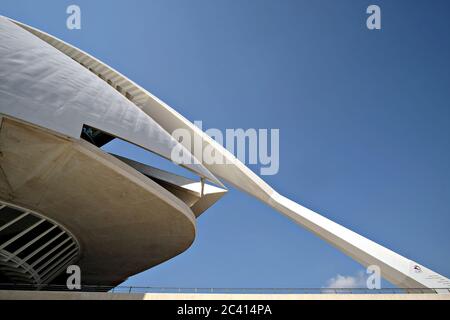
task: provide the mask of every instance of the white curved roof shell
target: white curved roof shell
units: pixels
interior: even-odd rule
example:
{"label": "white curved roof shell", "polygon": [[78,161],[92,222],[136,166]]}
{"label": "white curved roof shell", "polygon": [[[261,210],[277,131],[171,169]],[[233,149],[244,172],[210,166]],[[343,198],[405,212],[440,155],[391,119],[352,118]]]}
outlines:
{"label": "white curved roof shell", "polygon": [[[74,138],[79,138],[83,125],[87,125],[128,141],[170,159],[172,148],[179,144],[169,133],[125,96],[102,79],[69,57],[24,29],[4,18],[0,18],[0,75],[2,79],[0,86],[1,112],[9,115]],[[220,184],[218,180],[186,150],[184,154],[189,156],[186,167],[211,181]]]}

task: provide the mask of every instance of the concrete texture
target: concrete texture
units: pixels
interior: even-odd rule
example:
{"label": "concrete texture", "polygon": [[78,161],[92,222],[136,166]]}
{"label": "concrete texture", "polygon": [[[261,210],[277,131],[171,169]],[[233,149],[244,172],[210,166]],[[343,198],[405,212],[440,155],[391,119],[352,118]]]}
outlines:
{"label": "concrete texture", "polygon": [[[128,91],[123,91],[115,79],[110,79],[111,85],[83,66],[44,41],[4,17],[0,17],[0,75],[2,80],[0,84],[0,112],[57,132],[78,140],[83,126],[88,125],[111,135],[133,143],[143,148],[170,159],[173,147],[182,148],[179,142],[160,126],[157,122],[147,115],[128,98]],[[183,152],[186,168],[220,185],[220,183],[200,162],[196,161],[188,150],[184,149]]]}
{"label": "concrete texture", "polygon": [[5,201],[37,212],[59,223],[74,234],[81,246],[81,259],[77,262],[82,272],[82,282],[90,284],[115,285],[123,281],[128,277],[169,259],[187,249],[195,238],[195,216],[191,209],[181,200],[155,182],[111,155],[107,154],[85,141],[62,137],[14,120],[3,118],[0,133],[0,198]]}

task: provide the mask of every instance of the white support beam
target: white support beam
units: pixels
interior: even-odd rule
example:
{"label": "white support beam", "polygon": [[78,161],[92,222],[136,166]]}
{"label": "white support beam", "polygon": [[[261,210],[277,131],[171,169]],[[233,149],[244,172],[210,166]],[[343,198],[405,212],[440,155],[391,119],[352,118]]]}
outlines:
{"label": "white support beam", "polygon": [[46,220],[44,219],[42,219],[32,225],[15,236],[6,242],[1,245],[0,246],[0,250],[4,249],[6,247],[11,244],[36,227],[41,224]]}
{"label": "white support beam", "polygon": [[24,213],[12,220],[5,224],[0,227],[0,231],[1,231],[7,228],[17,222],[25,217],[30,213],[26,212]]}
{"label": "white support beam", "polygon": [[42,277],[45,279],[46,274],[51,276],[52,274],[48,272],[52,271],[59,271],[60,267],[64,266],[64,264],[70,260],[75,256],[77,252],[77,248],[74,248],[74,249],[65,254],[64,256],[59,259],[54,263],[47,268],[45,272],[42,273]]}
{"label": "white support beam", "polygon": [[10,257],[16,256],[21,252],[30,246],[43,237],[53,230],[57,228],[57,225],[54,225],[44,232],[32,240],[27,243],[26,244],[9,255],[6,261],[8,261],[12,258]]}
{"label": "white support beam", "polygon": [[330,220],[284,197],[274,192],[268,204],[278,211],[315,234],[333,245],[340,250],[365,266],[374,265],[379,267],[383,277],[401,288],[450,288],[450,280],[443,276],[376,243]]}
{"label": "white support beam", "polygon": [[77,249],[74,243],[70,243],[69,245],[64,248],[60,250],[53,256],[49,259],[43,264],[38,268],[36,270],[38,273],[42,271],[55,260],[71,248],[74,247],[74,249]]}
{"label": "white support beam", "polygon": [[66,239],[52,249],[42,256],[37,260],[31,264],[31,267],[34,267],[39,263],[46,258],[51,254],[57,250],[71,239],[69,238]]}
{"label": "white support beam", "polygon": [[[20,266],[42,250],[65,233],[65,231],[61,231],[59,234],[54,237],[38,248],[23,259],[21,261],[17,266]],[[55,248],[51,250],[56,250]],[[49,254],[48,252],[47,254]]]}

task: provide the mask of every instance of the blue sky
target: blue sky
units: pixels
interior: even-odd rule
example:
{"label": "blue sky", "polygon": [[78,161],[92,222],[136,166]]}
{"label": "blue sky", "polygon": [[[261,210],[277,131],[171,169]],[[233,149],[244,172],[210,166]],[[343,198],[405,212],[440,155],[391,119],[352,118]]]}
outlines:
{"label": "blue sky", "polygon": [[[169,104],[190,120],[203,120],[203,128],[280,128],[280,172],[263,178],[282,194],[373,240],[450,278],[450,39],[449,1],[312,0],[308,1],[216,0],[166,1],[35,1],[1,0],[0,13],[48,32],[90,53],[124,74]],[[323,241],[251,197],[233,189],[198,220],[198,233],[194,244],[184,253],[165,263],[129,279],[125,284],[148,286],[204,287],[322,287],[337,274],[357,277],[362,267]],[[140,150],[118,143],[114,143],[106,148],[149,164],[165,165]],[[377,3],[382,9],[382,31],[369,31],[366,27],[366,7]],[[82,12],[82,30],[66,29],[66,6],[78,3]]]}

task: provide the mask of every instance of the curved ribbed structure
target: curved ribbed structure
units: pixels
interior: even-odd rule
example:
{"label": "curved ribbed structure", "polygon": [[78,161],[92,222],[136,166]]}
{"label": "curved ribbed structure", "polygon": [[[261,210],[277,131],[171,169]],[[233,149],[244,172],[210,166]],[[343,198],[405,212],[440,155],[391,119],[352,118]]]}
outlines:
{"label": "curved ribbed structure", "polygon": [[0,277],[3,283],[26,283],[36,285],[48,283],[70,264],[75,262],[79,258],[80,252],[80,247],[78,242],[73,235],[60,225],[33,211],[2,202],[0,202]]}
{"label": "curved ribbed structure", "polygon": [[[115,78],[95,72],[33,33],[28,29],[0,16],[0,200],[42,213],[45,217],[16,208],[9,216],[0,214],[0,227],[17,220],[4,228],[5,232],[17,231],[1,238],[0,282],[65,285],[67,278],[64,268],[72,261],[80,268],[82,285],[115,286],[131,276],[165,261],[186,250],[194,241],[196,230],[196,218],[223,195],[226,190],[209,185],[204,180],[220,183],[203,165],[166,130],[136,105],[136,93]],[[198,175],[198,180],[190,180],[126,159],[108,154],[99,147],[116,138],[129,142],[143,149],[169,159],[175,147],[188,161],[185,167]],[[62,225],[79,241],[68,240],[68,232],[59,235],[60,225],[53,229],[55,222]],[[35,253],[37,246],[58,236],[49,245]],[[23,233],[18,239],[8,244],[11,238]],[[27,242],[17,244],[30,236]]]}

